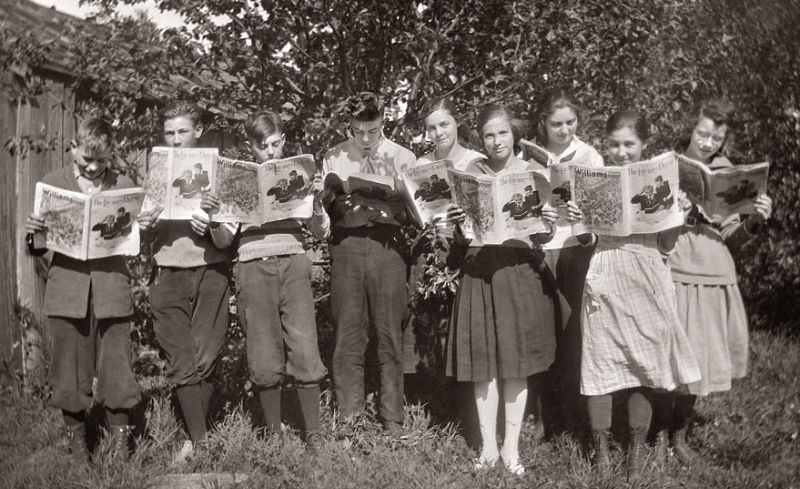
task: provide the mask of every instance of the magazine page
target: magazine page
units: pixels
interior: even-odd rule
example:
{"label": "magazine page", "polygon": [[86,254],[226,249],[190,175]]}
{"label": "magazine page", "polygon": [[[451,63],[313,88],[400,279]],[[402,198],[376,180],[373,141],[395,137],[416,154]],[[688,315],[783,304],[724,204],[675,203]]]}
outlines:
{"label": "magazine page", "polygon": [[159,218],[163,219],[167,218],[170,189],[170,154],[171,148],[167,147],[153,147],[148,159],[148,167],[144,182],[144,188],[147,195],[145,206],[148,211],[159,206],[163,210]]}
{"label": "magazine page", "polygon": [[313,210],[313,200],[312,181],[317,168],[312,155],[301,155],[279,160],[267,161],[258,167],[259,174],[258,181],[262,194],[263,202],[261,222],[268,222],[277,221],[289,218],[300,219],[306,219],[311,217]]}
{"label": "magazine page", "polygon": [[572,191],[573,201],[582,212],[584,216],[583,222],[573,227],[573,234],[578,234],[589,232],[608,235],[623,236],[629,234],[626,211],[624,184],[624,167],[601,167],[596,168],[574,165],[571,168]]}
{"label": "magazine page", "polygon": [[91,197],[90,206],[89,223],[88,258],[92,259],[118,255],[138,255],[140,250],[140,233],[136,219],[140,213],[145,195],[144,189],[137,187],[132,188],[104,191]]}
{"label": "magazine page", "polygon": [[405,170],[402,176],[406,191],[411,198],[411,204],[422,224],[430,223],[434,217],[444,218],[447,208],[452,202],[452,192],[448,169],[453,167],[452,162],[445,159],[415,166]]}
{"label": "magazine page", "polygon": [[681,154],[677,154],[676,158],[678,162],[679,174],[679,187],[686,195],[691,202],[700,205],[705,201],[707,190],[709,183],[710,172],[704,163],[691,159]]}
{"label": "magazine page", "polygon": [[549,226],[542,218],[542,209],[544,205],[550,198],[550,185],[544,175],[536,171],[526,171],[517,173],[501,174],[496,177],[495,190],[495,199],[498,208],[496,228],[491,239],[492,243],[500,244],[510,239],[522,239],[526,241],[533,234],[549,232]]}
{"label": "magazine page", "polygon": [[213,168],[213,191],[220,202],[220,209],[213,217],[214,221],[221,222],[261,222],[262,209],[259,198],[258,171],[259,165],[254,162],[242,161],[219,156],[216,161]]}
{"label": "magazine page", "polygon": [[675,190],[679,185],[679,172],[677,160],[673,152],[667,152],[650,159],[625,166],[628,173],[628,200],[632,207],[630,213],[630,233],[652,233],[683,225],[683,213],[680,208]]}
{"label": "magazine page", "polygon": [[39,182],[37,182],[35,189],[34,213],[44,218],[46,227],[45,236],[46,245],[48,249],[79,260],[85,260],[87,255],[86,232],[86,215],[88,211],[88,196],[81,193],[67,190]]}
{"label": "magazine page", "polygon": [[550,166],[545,170],[541,170],[542,174],[547,174],[551,189],[549,201],[550,206],[557,210],[558,214],[558,218],[555,224],[555,232],[553,238],[542,246],[546,249],[558,249],[579,244],[573,235],[572,226],[568,219],[567,203],[571,198],[570,165],[565,163]]}
{"label": "magazine page", "polygon": [[704,211],[715,221],[723,219],[732,214],[740,213],[744,214],[755,213],[754,202],[759,195],[766,193],[769,168],[768,162],[746,165],[737,165],[732,167],[716,169],[710,175],[708,191],[703,206]]}
{"label": "magazine page", "polygon": [[552,158],[551,154],[544,148],[527,139],[523,138],[519,140],[519,144],[522,151],[522,155],[521,159],[525,161],[534,161],[545,167],[550,166]]}
{"label": "magazine page", "polygon": [[166,219],[179,220],[190,220],[193,212],[200,208],[200,204],[203,193],[211,189],[212,185],[212,175],[214,163],[217,158],[218,152],[217,148],[170,148],[170,159],[169,196],[165,210]]}
{"label": "magazine page", "polygon": [[467,217],[461,226],[466,238],[471,239],[477,244],[481,244],[485,240],[490,239],[494,229],[496,217],[495,212],[495,204],[493,194],[494,178],[482,175],[475,175],[452,169],[448,170],[453,191],[453,199],[456,205],[462,208]]}

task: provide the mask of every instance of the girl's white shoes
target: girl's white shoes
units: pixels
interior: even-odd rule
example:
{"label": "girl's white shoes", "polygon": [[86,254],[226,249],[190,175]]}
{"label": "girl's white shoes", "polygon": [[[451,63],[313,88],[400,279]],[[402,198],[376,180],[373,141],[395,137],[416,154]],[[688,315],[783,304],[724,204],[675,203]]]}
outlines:
{"label": "girl's white shoes", "polygon": [[519,461],[518,456],[513,458],[504,458],[503,461],[508,471],[512,474],[516,476],[520,476],[525,473],[525,469],[523,465]]}
{"label": "girl's white shoes", "polygon": [[524,466],[520,463],[519,458],[519,454],[515,452],[516,453],[507,454],[503,453],[502,455],[503,462],[507,470],[511,473],[516,476],[520,476],[524,474],[525,470]]}
{"label": "girl's white shoes", "polygon": [[494,468],[499,458],[499,454],[495,453],[492,455],[482,453],[476,460],[474,464],[475,470],[484,470]]}
{"label": "girl's white shoes", "polygon": [[[502,457],[503,464],[510,473],[516,476],[522,476],[525,472],[525,467],[519,462],[519,458],[516,454]],[[485,470],[494,468],[501,456],[498,454],[491,455],[482,453],[476,460],[474,464],[474,470]]]}

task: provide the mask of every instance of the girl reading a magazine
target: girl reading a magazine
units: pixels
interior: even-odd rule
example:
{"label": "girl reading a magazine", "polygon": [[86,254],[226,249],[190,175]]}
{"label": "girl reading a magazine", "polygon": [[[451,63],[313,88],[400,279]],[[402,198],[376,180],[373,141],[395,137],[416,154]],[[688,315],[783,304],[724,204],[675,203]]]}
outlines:
{"label": "girl reading a magazine", "polygon": [[[630,435],[628,454],[628,478],[636,481],[643,466],[645,440],[651,422],[653,389],[674,389],[679,385],[698,380],[700,376],[690,345],[678,319],[672,282],[663,256],[671,252],[679,227],[661,233],[637,234],[624,237],[580,235],[579,240],[584,243],[596,242],[596,250],[591,258],[583,291],[581,315],[582,335],[580,393],[588,397],[589,418],[595,445],[595,461],[603,476],[609,473],[608,442],[612,419],[612,394],[623,395],[627,400]],[[614,165],[626,165],[640,160],[649,135],[648,124],[640,114],[630,111],[614,113],[606,125],[609,162]],[[573,202],[568,202],[569,219],[576,223],[583,220],[583,214]]]}
{"label": "girl reading a magazine", "polygon": [[595,148],[579,139],[576,134],[580,112],[576,99],[568,90],[558,88],[547,91],[540,99],[537,108],[535,121],[537,142],[543,145],[550,155],[548,165],[564,163],[575,163],[587,166],[603,166],[603,159]]}
{"label": "girl reading a magazine", "polygon": [[[447,348],[447,374],[455,377],[457,381],[473,382],[483,448],[475,465],[478,469],[494,466],[500,456],[509,471],[517,475],[524,473],[518,451],[518,441],[527,398],[527,377],[547,370],[553,361],[555,353],[555,299],[557,294],[553,277],[545,262],[538,240],[548,241],[553,235],[534,235],[533,246],[520,240],[510,240],[502,245],[476,245],[465,238],[459,225],[465,221],[465,211],[453,205],[448,212],[448,220],[456,225],[455,238],[448,261],[461,269],[460,283],[452,313]],[[478,116],[478,128],[488,156],[488,161],[469,164],[466,172],[496,176],[512,172],[543,168],[536,163],[528,163],[517,158],[514,149],[519,137],[518,123],[507,108],[489,104]],[[502,393],[505,410],[505,433],[502,452],[498,452],[496,429],[499,399]],[[551,226],[557,216],[555,210],[545,207],[541,215]]]}
{"label": "girl reading a magazine", "polygon": [[476,151],[464,147],[459,140],[459,121],[455,106],[451,100],[444,98],[433,100],[430,106],[430,111],[424,120],[426,135],[435,145],[434,150],[418,158],[417,164],[422,164],[444,159],[449,159],[453,164],[453,168],[464,171],[472,161],[486,160],[486,156]]}
{"label": "girl reading a magazine", "polygon": [[[553,371],[563,394],[557,402],[561,411],[571,411],[574,416],[580,418],[585,416],[582,403],[578,402],[578,388],[580,364],[580,315],[583,286],[593,248],[589,246],[579,246],[569,227],[565,226],[559,229],[553,241],[545,252],[547,262],[555,274],[558,286],[568,301],[571,311],[565,328],[558,331],[556,361]],[[603,159],[595,148],[579,139],[576,134],[581,112],[574,95],[563,88],[554,88],[544,93],[538,103],[535,119],[536,141],[549,153],[547,161],[548,166],[573,163],[595,167],[603,167]],[[568,181],[560,188],[553,191],[565,190],[560,196],[562,201],[570,201]],[[568,236],[564,239],[558,239],[562,232]],[[562,243],[557,249],[555,243]]]}
{"label": "girl reading a magazine", "polygon": [[[686,441],[687,423],[698,395],[704,396],[710,393],[731,390],[731,379],[744,377],[747,369],[748,327],[743,301],[737,283],[735,265],[729,249],[735,249],[754,236],[758,226],[771,215],[772,200],[764,193],[756,199],[754,214],[745,217],[735,214],[719,222],[712,221],[702,209],[681,195],[681,201],[686,217],[686,223],[682,228],[669,263],[676,292],[679,317],[700,366],[702,377],[699,381],[688,384],[676,394],[666,394],[659,400],[656,420],[658,457],[663,462],[670,436],[675,455],[682,464],[688,465],[695,456]],[[689,140],[681,145],[686,156],[707,165],[712,169],[730,167],[731,163],[723,154],[731,130],[733,107],[730,103],[722,101],[709,101],[702,106],[689,129]]]}

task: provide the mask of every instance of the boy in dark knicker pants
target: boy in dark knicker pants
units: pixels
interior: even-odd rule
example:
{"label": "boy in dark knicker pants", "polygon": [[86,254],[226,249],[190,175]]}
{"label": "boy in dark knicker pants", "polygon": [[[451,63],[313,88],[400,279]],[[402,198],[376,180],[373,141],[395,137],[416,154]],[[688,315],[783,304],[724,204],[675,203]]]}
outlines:
{"label": "boy in dark knicker pants", "polygon": [[[233,267],[238,291],[238,312],[247,335],[247,358],[251,379],[256,387],[267,427],[270,432],[279,432],[281,425],[281,401],[282,387],[289,379],[296,384],[304,440],[309,441],[319,429],[319,381],[327,374],[319,353],[311,277],[311,262],[306,254],[303,232],[304,225],[319,240],[328,236],[330,222],[317,196],[321,186],[321,178],[316,176],[310,189],[315,192],[314,211],[310,219],[287,219],[259,224],[221,224],[230,231],[231,240],[235,232],[238,239],[238,263]],[[250,116],[244,125],[253,157],[260,164],[269,160],[282,158],[285,139],[279,115],[264,110]],[[211,215],[219,210],[220,203],[216,196],[208,193],[200,206]],[[303,179],[292,170],[289,180],[289,188],[303,188]]]}
{"label": "boy in dark knicker pants", "polygon": [[[176,393],[190,438],[176,455],[175,462],[181,462],[191,455],[196,443],[202,440],[207,432],[207,417],[214,388],[213,383],[209,380],[225,342],[228,319],[230,253],[216,245],[220,228],[209,224],[208,216],[198,208],[190,221],[157,221],[149,231],[154,257],[157,265],[150,291],[156,338],[167,355],[169,380],[176,386]],[[185,103],[178,103],[166,109],[164,116],[164,140],[167,145],[175,147],[194,147],[202,133],[199,108]],[[150,212],[154,219],[162,211],[159,207]]]}
{"label": "boy in dark knicker pants", "polygon": [[[133,306],[129,272],[123,256],[113,256],[82,261],[54,252],[46,285],[43,311],[52,337],[52,356],[49,372],[49,382],[53,389],[51,404],[62,411],[70,453],[84,459],[88,458],[86,439],[86,412],[93,403],[92,385],[95,374],[97,378],[96,401],[104,407],[109,432],[118,448],[126,453],[130,431],[128,411],[140,401],[140,391],[131,368],[130,347],[130,324]],[[102,119],[90,118],[80,124],[70,150],[74,163],[43,177],[42,182],[65,189],[90,195],[105,190],[135,187],[132,181],[112,168],[112,128]],[[26,222],[28,246],[33,255],[47,251],[34,245],[34,233],[45,231],[45,217],[31,213]]]}

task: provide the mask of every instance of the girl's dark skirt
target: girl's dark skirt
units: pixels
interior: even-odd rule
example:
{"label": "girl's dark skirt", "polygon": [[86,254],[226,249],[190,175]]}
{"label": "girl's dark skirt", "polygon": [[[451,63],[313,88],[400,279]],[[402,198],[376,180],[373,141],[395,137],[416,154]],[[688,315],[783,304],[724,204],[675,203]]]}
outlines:
{"label": "girl's dark skirt", "polygon": [[504,379],[523,378],[547,370],[554,361],[556,348],[555,331],[557,299],[555,282],[551,271],[544,262],[544,254],[538,250],[500,246],[469,247],[462,268],[462,275],[451,318],[447,349],[446,373],[460,381],[489,381],[495,378]]}

